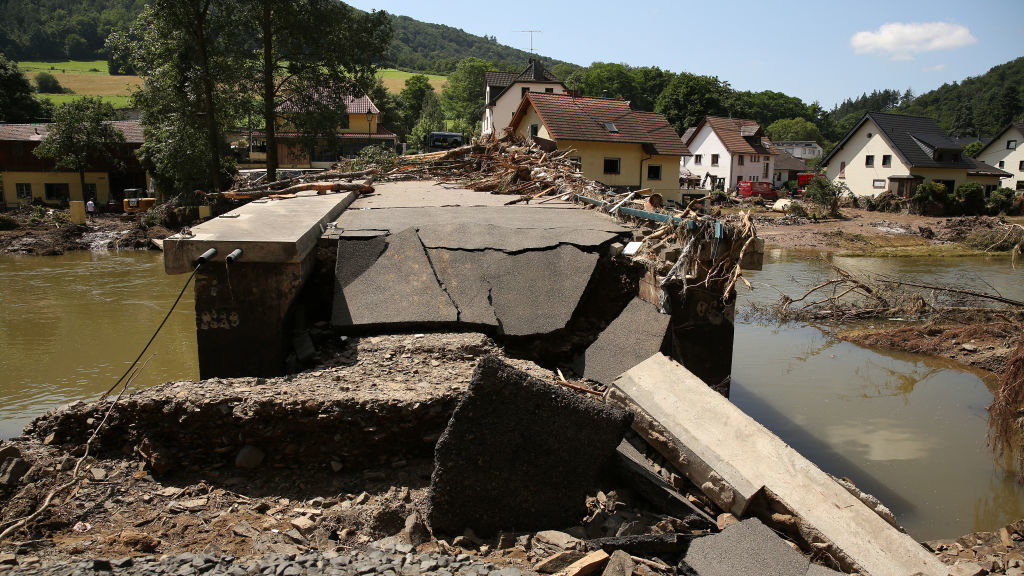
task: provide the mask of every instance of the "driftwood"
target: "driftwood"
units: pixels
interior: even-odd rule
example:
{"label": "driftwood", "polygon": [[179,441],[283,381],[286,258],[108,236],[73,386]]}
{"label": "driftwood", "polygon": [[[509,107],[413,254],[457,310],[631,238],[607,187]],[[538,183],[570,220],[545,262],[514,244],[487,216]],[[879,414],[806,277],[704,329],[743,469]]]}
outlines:
{"label": "driftwood", "polygon": [[[349,172],[329,171],[308,174],[303,176],[266,183],[260,185],[236,188],[223,193],[224,197],[235,199],[245,199],[250,200],[278,194],[290,194],[303,190],[319,190],[323,188],[297,188],[300,186],[313,183],[342,184],[348,185],[351,181],[360,178],[369,179],[369,181],[357,186],[369,186],[374,178],[379,174],[379,170],[375,168],[357,172]],[[339,187],[333,190],[355,190],[359,192],[358,188]]]}

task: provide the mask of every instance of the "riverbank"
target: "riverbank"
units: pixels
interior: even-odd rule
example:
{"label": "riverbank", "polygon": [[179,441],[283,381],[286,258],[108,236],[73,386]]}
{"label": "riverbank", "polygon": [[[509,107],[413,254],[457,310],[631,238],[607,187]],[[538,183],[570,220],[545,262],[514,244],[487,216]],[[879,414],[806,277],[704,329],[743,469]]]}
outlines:
{"label": "riverbank", "polygon": [[153,249],[152,239],[164,239],[174,233],[160,225],[147,225],[141,215],[101,214],[83,224],[73,224],[69,221],[66,210],[35,208],[2,213],[4,229],[0,230],[0,254],[16,254],[42,256],[60,255],[71,251],[96,250],[136,250]]}

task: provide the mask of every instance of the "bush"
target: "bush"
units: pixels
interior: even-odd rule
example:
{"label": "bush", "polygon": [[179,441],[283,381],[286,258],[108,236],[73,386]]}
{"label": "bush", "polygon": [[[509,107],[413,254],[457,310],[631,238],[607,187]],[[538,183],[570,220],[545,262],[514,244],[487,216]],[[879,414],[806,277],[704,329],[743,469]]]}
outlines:
{"label": "bush", "polygon": [[40,72],[35,77],[35,81],[38,93],[51,94],[60,94],[65,92],[64,88],[60,84],[56,77],[48,72]]}
{"label": "bush", "polygon": [[806,189],[803,197],[808,201],[823,209],[827,217],[835,217],[839,216],[839,206],[840,198],[851,193],[845,183],[831,181],[827,178],[823,176],[817,176],[811,180]]}
{"label": "bush", "polygon": [[19,225],[18,221],[15,218],[5,214],[0,214],[0,230],[11,230],[16,229]]}
{"label": "bush", "polygon": [[389,146],[369,146],[362,149],[357,156],[349,165],[350,169],[358,171],[376,167],[384,171],[386,171],[394,167],[397,156],[396,152]]}
{"label": "bush", "polygon": [[934,181],[930,181],[921,184],[916,187],[914,193],[911,197],[911,213],[935,215],[941,213],[948,201],[948,197],[945,185]]}
{"label": "bush", "polygon": [[955,209],[959,213],[969,215],[979,215],[984,211],[985,207],[984,189],[981,185],[975,182],[966,182],[957,186],[954,196]]}
{"label": "bush", "polygon": [[994,215],[1003,214],[1008,214],[1012,212],[1014,208],[1015,198],[1015,192],[1009,188],[1003,187],[995,190],[991,193],[987,201],[986,206],[990,214]]}

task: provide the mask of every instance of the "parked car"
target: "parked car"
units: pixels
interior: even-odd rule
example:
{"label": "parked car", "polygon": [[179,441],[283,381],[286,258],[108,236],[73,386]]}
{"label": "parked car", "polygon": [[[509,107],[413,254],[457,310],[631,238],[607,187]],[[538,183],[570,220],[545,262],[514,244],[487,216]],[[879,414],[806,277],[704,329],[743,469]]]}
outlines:
{"label": "parked car", "polygon": [[738,187],[738,194],[743,197],[759,196],[764,199],[769,200],[775,200],[779,198],[778,191],[773,189],[771,183],[766,181],[740,181]]}

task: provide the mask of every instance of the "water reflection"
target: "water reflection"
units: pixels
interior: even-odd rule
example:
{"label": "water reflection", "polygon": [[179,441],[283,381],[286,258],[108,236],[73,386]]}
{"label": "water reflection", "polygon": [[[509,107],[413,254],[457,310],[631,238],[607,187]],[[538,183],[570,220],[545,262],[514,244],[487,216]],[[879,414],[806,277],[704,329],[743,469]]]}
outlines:
{"label": "water reflection", "polygon": [[[977,530],[991,530],[1024,516],[1024,488],[1005,472],[986,445],[987,413],[993,379],[986,373],[965,368],[951,361],[898,352],[875,351],[832,339],[819,329],[804,325],[768,326],[742,321],[737,325],[733,371],[732,401],[832,475],[849,477],[860,487],[876,495],[896,513],[898,519],[917,539],[951,537]],[[840,267],[907,277],[930,283],[957,283],[1015,298],[1024,298],[1024,271],[1012,269],[1008,259],[972,258],[944,259],[835,259]],[[751,302],[774,303],[780,292],[795,296],[831,275],[830,262],[820,256],[801,253],[792,258],[779,252],[768,256],[764,271],[748,273],[757,290],[740,294],[739,307]]]}

